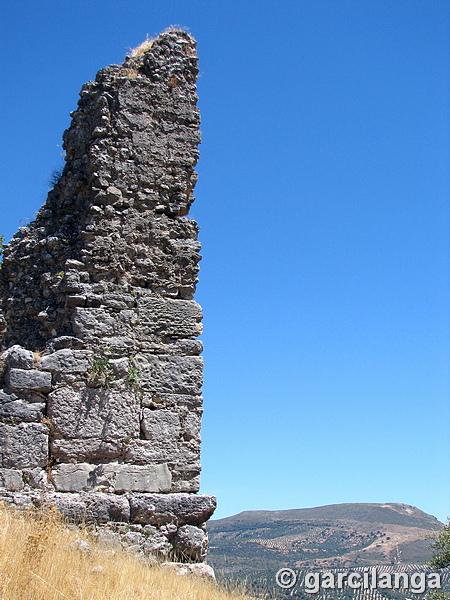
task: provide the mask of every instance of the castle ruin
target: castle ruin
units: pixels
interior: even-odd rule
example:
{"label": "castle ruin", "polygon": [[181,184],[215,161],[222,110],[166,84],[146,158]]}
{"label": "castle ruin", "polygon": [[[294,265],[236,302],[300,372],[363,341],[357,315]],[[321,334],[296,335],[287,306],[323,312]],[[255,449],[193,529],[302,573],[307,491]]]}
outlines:
{"label": "castle ruin", "polygon": [[204,524],[214,511],[215,497],[199,494],[202,365],[201,310],[194,297],[200,261],[197,223],[187,216],[192,202],[200,139],[196,89],[197,68],[196,41],[184,31],[171,30],[140,46],[124,63],[100,70],[94,80],[84,85],[69,129],[64,133],[65,167],[32,224],[20,229],[5,249],[0,276],[0,336],[3,353],[0,365],[0,497],[18,507],[55,505],[69,520],[91,524],[97,536],[127,544],[145,555],[175,556],[184,561],[201,561],[205,558],[207,541]]}

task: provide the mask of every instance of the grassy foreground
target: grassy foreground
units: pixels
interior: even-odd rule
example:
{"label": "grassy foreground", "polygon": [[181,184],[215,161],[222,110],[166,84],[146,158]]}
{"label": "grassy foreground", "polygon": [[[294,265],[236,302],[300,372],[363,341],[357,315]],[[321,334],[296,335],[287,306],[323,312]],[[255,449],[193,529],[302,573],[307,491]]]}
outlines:
{"label": "grassy foreground", "polygon": [[[150,567],[119,548],[112,549],[91,540],[86,533],[63,523],[55,513],[23,514],[0,506],[0,600],[135,600],[249,600],[250,596],[238,590],[227,590],[193,576],[181,576],[158,567]],[[90,551],[80,549],[80,539],[89,543]]]}

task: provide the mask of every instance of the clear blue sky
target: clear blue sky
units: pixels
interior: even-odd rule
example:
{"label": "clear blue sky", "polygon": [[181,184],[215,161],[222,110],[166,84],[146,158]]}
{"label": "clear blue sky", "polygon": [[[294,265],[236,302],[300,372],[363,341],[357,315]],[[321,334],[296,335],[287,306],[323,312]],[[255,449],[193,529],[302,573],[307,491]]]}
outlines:
{"label": "clear blue sky", "polygon": [[449,314],[448,44],[450,28],[448,2],[441,0],[299,0],[292,1],[140,0],[6,0],[1,7],[1,185],[0,230],[8,240],[19,226],[29,222],[45,199],[51,172],[61,164],[61,137],[76,106],[80,86],[104,66],[122,62],[128,49],[173,24],[185,25],[198,40],[201,72],[199,87],[203,140],[193,214],[202,228],[203,256],[197,298],[204,308],[205,364],[202,491],[218,495],[217,518],[252,509],[286,509],[345,502],[405,502],[443,519],[450,515]]}

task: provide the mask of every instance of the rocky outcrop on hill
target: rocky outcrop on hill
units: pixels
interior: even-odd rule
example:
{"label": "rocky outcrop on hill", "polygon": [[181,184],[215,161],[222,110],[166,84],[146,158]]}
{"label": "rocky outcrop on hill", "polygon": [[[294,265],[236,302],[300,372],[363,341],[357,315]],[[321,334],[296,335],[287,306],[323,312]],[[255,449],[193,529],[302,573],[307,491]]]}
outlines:
{"label": "rocky outcrop on hill", "polygon": [[193,199],[200,135],[195,82],[198,72],[195,40],[182,30],[171,30],[144,44],[122,63],[100,70],[95,79],[83,86],[70,128],[64,134],[65,168],[34,221],[17,233],[6,248],[0,273],[2,358],[0,402],[0,495],[16,505],[53,504],[71,519],[96,524],[97,534],[129,544],[142,553],[174,554],[183,560],[198,561],[205,557],[207,540],[204,524],[215,508],[215,497],[199,495],[202,364],[200,335],[202,310],[193,299],[200,261],[197,223],[187,216]]}

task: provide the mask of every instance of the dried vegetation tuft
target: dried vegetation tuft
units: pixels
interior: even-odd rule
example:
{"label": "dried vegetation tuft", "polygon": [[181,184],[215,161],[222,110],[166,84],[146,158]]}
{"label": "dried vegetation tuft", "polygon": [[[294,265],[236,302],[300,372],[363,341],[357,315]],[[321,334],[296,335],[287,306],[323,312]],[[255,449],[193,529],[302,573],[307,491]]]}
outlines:
{"label": "dried vegetation tuft", "polygon": [[240,591],[227,591],[218,586],[195,577],[178,575],[172,571],[149,565],[118,547],[112,549],[90,539],[87,533],[62,521],[57,511],[20,513],[0,506],[0,598],[7,600],[112,600],[116,599],[143,600],[250,600],[250,596]]}

